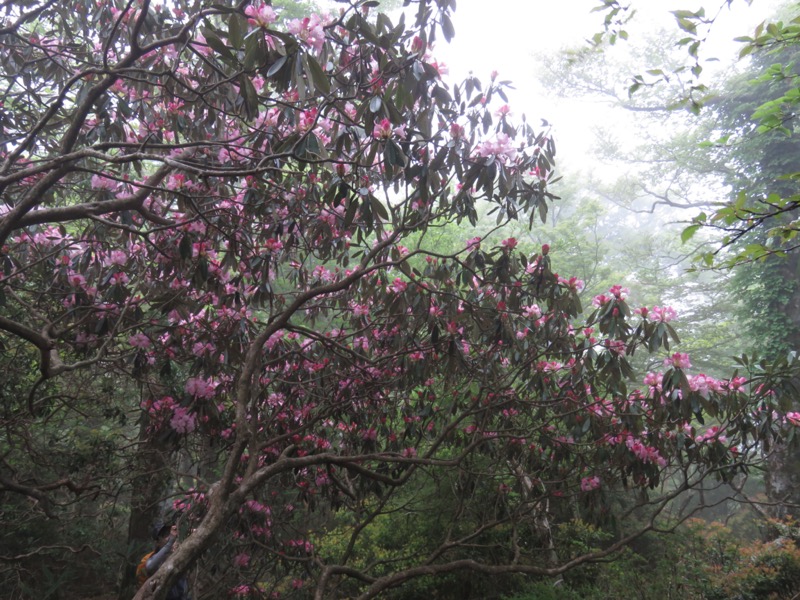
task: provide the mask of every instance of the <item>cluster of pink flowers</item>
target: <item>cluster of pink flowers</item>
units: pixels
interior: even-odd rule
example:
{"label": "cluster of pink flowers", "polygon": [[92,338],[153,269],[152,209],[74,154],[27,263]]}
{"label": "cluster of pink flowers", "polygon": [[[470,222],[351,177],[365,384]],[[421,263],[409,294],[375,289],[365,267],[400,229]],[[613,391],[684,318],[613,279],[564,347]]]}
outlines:
{"label": "cluster of pink flowers", "polygon": [[311,554],[314,549],[314,545],[310,541],[301,539],[296,539],[294,540],[289,540],[285,543],[287,547],[297,549],[307,554]]}
{"label": "cluster of pink flowers", "polygon": [[387,293],[399,294],[406,290],[408,285],[405,281],[400,278],[396,278],[386,289]]}
{"label": "cluster of pink flowers", "polygon": [[245,13],[248,18],[248,22],[251,26],[258,27],[262,27],[266,28],[277,20],[277,15],[271,6],[263,2],[259,3],[261,4],[246,6]]}
{"label": "cluster of pink flowers", "polygon": [[537,319],[541,317],[542,313],[541,308],[537,304],[533,304],[522,308],[522,313],[524,317],[528,318]]}
{"label": "cluster of pink flowers", "polygon": [[655,306],[650,311],[652,315],[652,320],[666,323],[672,320],[677,316],[677,312],[671,307],[667,306],[663,307]]}
{"label": "cluster of pink flowers", "polygon": [[93,189],[101,191],[107,191],[111,192],[117,190],[120,184],[116,181],[110,178],[103,175],[96,174],[91,177],[91,184]]}
{"label": "cluster of pink flowers", "polygon": [[186,393],[193,397],[209,399],[215,395],[215,391],[217,384],[211,380],[205,380],[199,377],[188,378],[185,387]]}
{"label": "cluster of pink flowers", "polygon": [[379,123],[375,124],[372,135],[376,138],[381,139],[387,139],[392,137],[392,124],[388,119],[384,118]]}
{"label": "cluster of pink flowers", "polygon": [[670,356],[666,358],[663,363],[665,367],[672,367],[678,369],[688,369],[692,366],[690,361],[689,354],[677,352]]}
{"label": "cluster of pink flowers", "polygon": [[722,435],[722,429],[717,426],[711,426],[702,433],[695,437],[695,442],[699,444],[710,441],[717,442],[723,444],[727,442],[726,436]]}
{"label": "cluster of pink flowers", "polygon": [[592,300],[592,305],[597,308],[599,308],[605,305],[612,300],[610,297],[604,294],[600,294],[595,296]]}
{"label": "cluster of pink flowers", "polygon": [[233,565],[238,568],[244,568],[248,567],[250,562],[251,556],[245,552],[242,552],[234,556],[233,561]]}
{"label": "cluster of pink flowers", "polygon": [[597,476],[591,476],[582,478],[580,486],[583,492],[588,492],[599,488],[601,484],[600,478]]}
{"label": "cluster of pink flowers", "polygon": [[286,24],[288,32],[294,35],[307,45],[314,49],[317,53],[321,52],[325,40],[324,23],[321,16],[314,14],[309,17],[291,20]]}
{"label": "cluster of pink flowers", "polygon": [[129,337],[128,341],[130,345],[134,347],[143,349],[147,348],[151,346],[151,340],[143,333],[139,332]]}
{"label": "cluster of pink flowers", "polygon": [[501,241],[501,245],[505,250],[509,251],[514,249],[518,245],[518,241],[515,237],[511,237]]}
{"label": "cluster of pink flowers", "polygon": [[624,442],[626,447],[640,460],[645,463],[656,464],[661,467],[666,466],[667,462],[660,454],[657,448],[648,446],[639,438],[634,436],[629,433],[620,434],[607,437],[607,444],[614,446],[620,443]]}
{"label": "cluster of pink flowers", "polygon": [[170,420],[170,427],[179,434],[188,434],[196,429],[197,422],[196,415],[188,411],[188,409],[182,406],[175,406],[172,417]]}
{"label": "cluster of pink flowers", "polygon": [[724,391],[724,383],[702,373],[689,378],[689,385],[691,390],[700,393],[704,398],[708,398],[711,393],[720,393]]}
{"label": "cluster of pink flowers", "polygon": [[657,373],[649,372],[645,375],[643,384],[648,387],[649,394],[651,397],[655,397],[659,396],[662,390],[663,373]]}
{"label": "cluster of pink flowers", "polygon": [[513,146],[508,134],[499,133],[494,140],[488,140],[480,143],[476,146],[475,151],[476,155],[485,158],[493,157],[498,161],[504,164],[516,160],[517,155],[517,151]]}

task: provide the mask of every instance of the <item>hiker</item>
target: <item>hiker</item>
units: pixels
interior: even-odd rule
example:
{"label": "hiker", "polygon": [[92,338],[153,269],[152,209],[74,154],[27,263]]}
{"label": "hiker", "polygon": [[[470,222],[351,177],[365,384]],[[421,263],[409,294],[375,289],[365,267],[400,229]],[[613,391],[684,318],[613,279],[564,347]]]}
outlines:
{"label": "hiker", "polygon": [[[137,568],[136,574],[137,582],[140,587],[157,571],[166,560],[170,553],[175,549],[178,533],[177,525],[159,524],[153,528],[156,544],[155,549],[142,558]],[[173,585],[166,596],[167,600],[191,600],[188,581],[183,574]]]}

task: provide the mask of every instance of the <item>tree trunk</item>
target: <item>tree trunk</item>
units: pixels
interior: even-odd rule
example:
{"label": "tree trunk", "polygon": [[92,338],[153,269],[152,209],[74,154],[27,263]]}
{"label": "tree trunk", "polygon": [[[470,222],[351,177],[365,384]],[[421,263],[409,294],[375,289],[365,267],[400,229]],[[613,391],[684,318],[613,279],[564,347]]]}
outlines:
{"label": "tree trunk", "polygon": [[[781,442],[771,448],[767,460],[767,472],[765,478],[766,493],[771,505],[768,511],[771,516],[782,519],[787,518],[798,519],[800,515],[800,446],[789,447]],[[778,305],[771,307],[776,313],[783,316],[784,324],[781,339],[775,340],[777,348],[774,356],[769,358],[777,358],[788,351],[800,352],[800,255],[793,253],[780,261],[778,268],[779,280],[785,282],[792,292],[785,297],[783,306]],[[793,411],[800,410],[800,398],[791,398]],[[795,381],[795,386],[800,387],[800,381]]]}
{"label": "tree trunk", "polygon": [[171,448],[170,442],[162,435],[149,429],[149,421],[145,416],[142,420],[138,437],[139,443],[133,463],[134,466],[130,504],[131,510],[128,529],[127,550],[120,587],[119,600],[123,600],[132,597],[135,589],[135,570],[142,556],[152,549],[153,541],[152,527],[157,520],[163,516],[162,504],[169,486],[170,474],[168,459]]}

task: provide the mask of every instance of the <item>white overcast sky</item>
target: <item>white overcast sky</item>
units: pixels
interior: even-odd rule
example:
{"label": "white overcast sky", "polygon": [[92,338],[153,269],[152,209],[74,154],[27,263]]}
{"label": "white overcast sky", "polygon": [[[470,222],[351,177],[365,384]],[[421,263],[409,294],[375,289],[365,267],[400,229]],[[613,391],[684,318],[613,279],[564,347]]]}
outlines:
{"label": "white overcast sky", "polygon": [[[594,137],[586,134],[586,128],[603,108],[586,99],[572,100],[549,96],[539,83],[536,74],[542,52],[566,47],[575,47],[602,29],[602,13],[592,13],[591,9],[601,4],[600,0],[459,0],[453,19],[456,34],[450,45],[440,39],[433,54],[449,66],[451,81],[460,81],[471,71],[482,81],[487,80],[492,70],[497,70],[501,78],[513,80],[516,90],[508,99],[515,117],[524,113],[533,124],[543,117],[553,126],[559,153],[559,162],[566,165],[574,164],[590,153],[586,146],[592,143]],[[718,56],[735,56],[739,46],[731,40],[736,36],[750,35],[759,22],[772,16],[781,0],[754,0],[749,7],[746,0],[734,0],[732,8],[723,10],[714,28],[710,46]],[[641,33],[642,29],[673,27],[674,19],[669,10],[679,9],[695,10],[705,5],[707,15],[713,15],[726,3],[721,0],[634,0],[637,10],[636,20],[627,27],[632,37]]]}

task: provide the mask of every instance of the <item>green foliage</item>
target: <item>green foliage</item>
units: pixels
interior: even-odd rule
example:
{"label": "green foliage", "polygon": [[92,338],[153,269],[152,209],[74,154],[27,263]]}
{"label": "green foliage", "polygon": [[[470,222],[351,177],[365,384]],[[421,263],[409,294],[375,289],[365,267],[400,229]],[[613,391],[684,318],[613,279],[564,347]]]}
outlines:
{"label": "green foliage", "polygon": [[[800,549],[793,537],[782,537],[773,542],[749,541],[726,525],[694,519],[667,537],[645,536],[630,549],[625,550],[612,562],[603,562],[575,571],[562,581],[539,581],[529,584],[524,592],[510,596],[505,600],[604,600],[611,598],[622,600],[655,600],[678,597],[689,600],[790,600],[800,587]],[[576,522],[569,528],[581,539],[592,542],[592,532]]]}

